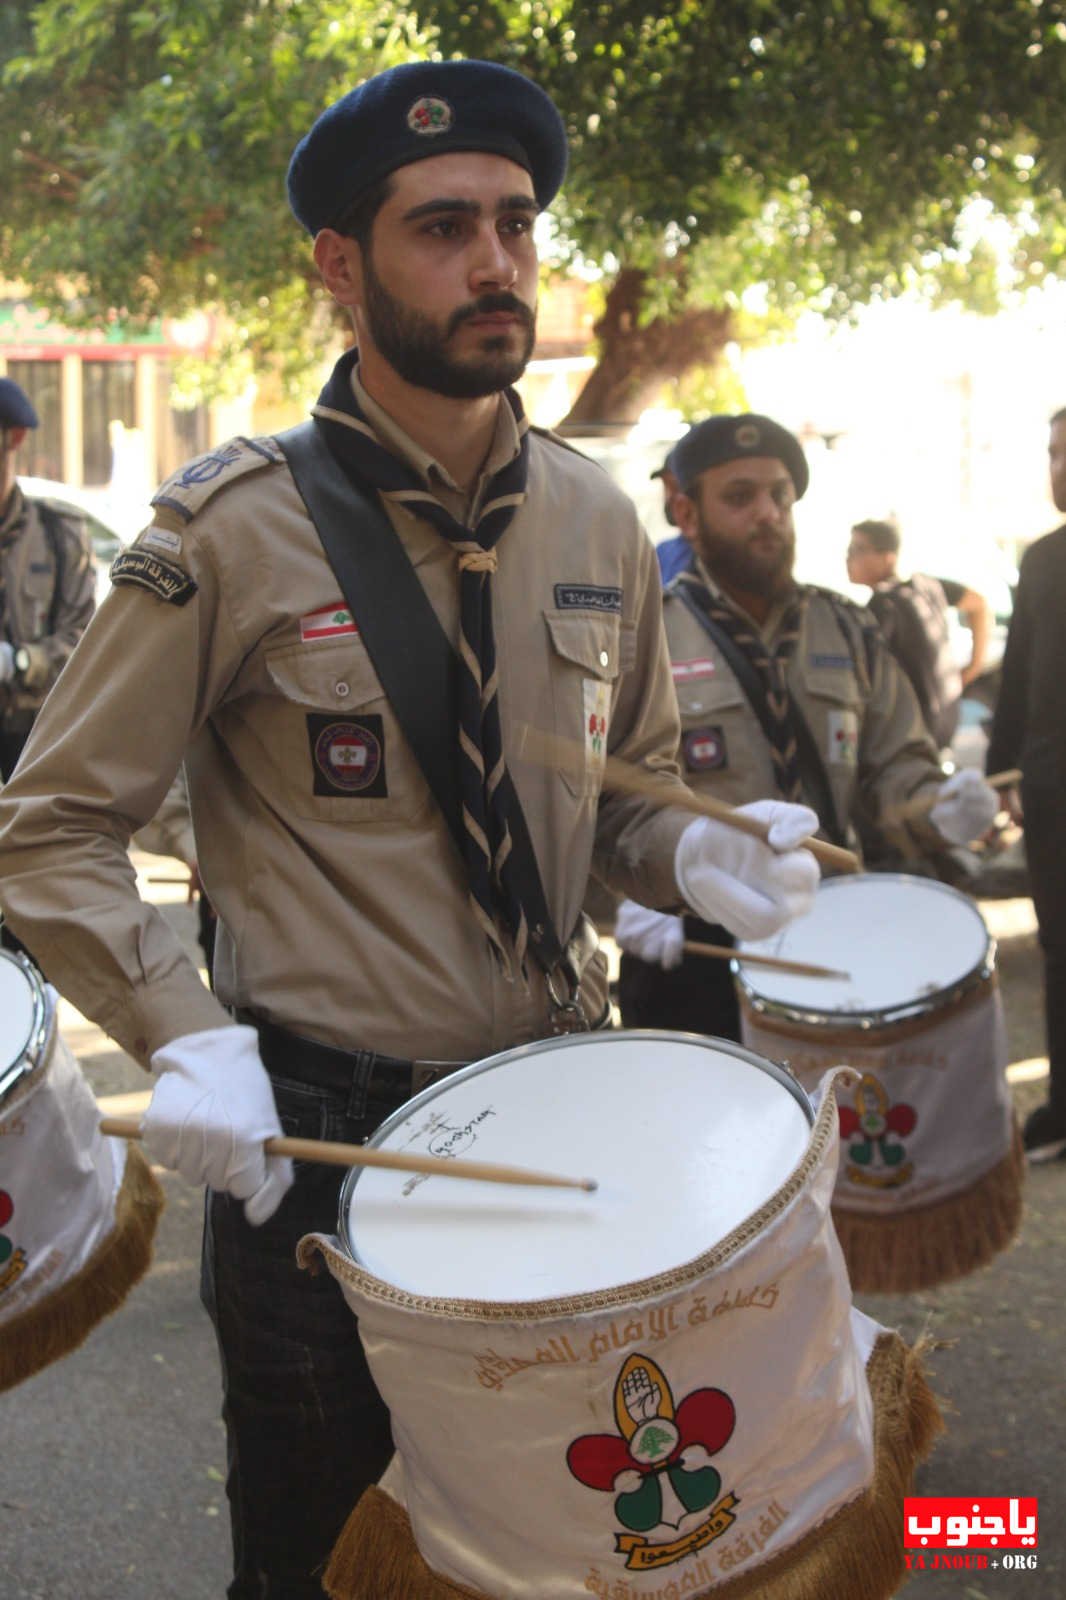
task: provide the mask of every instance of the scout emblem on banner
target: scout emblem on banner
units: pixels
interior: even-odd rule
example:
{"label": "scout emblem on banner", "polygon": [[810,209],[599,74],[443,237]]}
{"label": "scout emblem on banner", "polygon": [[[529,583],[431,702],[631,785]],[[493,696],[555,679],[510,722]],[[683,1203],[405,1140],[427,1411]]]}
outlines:
{"label": "scout emblem on banner", "polygon": [[[644,1570],[666,1567],[706,1547],[732,1526],[737,1498],[730,1492],[719,1500],[722,1478],[708,1460],[728,1442],[735,1426],[735,1409],[728,1395],[716,1388],[695,1389],[675,1408],[666,1375],[649,1357],[634,1353],[623,1364],[615,1386],[614,1407],[619,1433],[580,1436],[567,1449],[567,1463],[575,1478],[590,1488],[612,1492],[618,1479],[638,1472],[641,1483],[616,1495],[613,1512],[627,1532],[616,1534],[616,1550],[627,1555],[626,1568]],[[665,1537],[651,1541],[645,1536],[657,1528]]]}
{"label": "scout emblem on banner", "polygon": [[845,1168],[846,1175],[851,1182],[877,1187],[900,1187],[913,1176],[914,1164],[906,1159],[906,1150],[900,1139],[915,1130],[918,1120],[916,1109],[905,1101],[891,1106],[885,1087],[873,1074],[867,1073],[862,1078],[855,1092],[855,1108],[841,1104],[839,1112],[842,1139],[848,1142],[849,1161]]}

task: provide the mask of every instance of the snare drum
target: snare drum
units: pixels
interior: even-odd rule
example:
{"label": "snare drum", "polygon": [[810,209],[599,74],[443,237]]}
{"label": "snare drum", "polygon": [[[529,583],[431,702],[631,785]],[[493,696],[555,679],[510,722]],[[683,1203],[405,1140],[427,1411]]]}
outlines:
{"label": "snare drum", "polygon": [[120,1140],[107,1140],[100,1134],[97,1104],[57,1026],[54,999],[27,958],[0,951],[0,1389],[7,1389],[77,1347],[101,1318],[116,1308],[147,1267],[163,1194],[142,1156]]}
{"label": "snare drum", "polygon": [[[821,885],[813,911],[769,940],[739,945],[737,966],[744,1043],[789,1065],[809,1088],[830,1065],[853,1067],[856,1081],[840,1093],[840,1164],[833,1211],[853,1285],[858,1290],[905,1292],[928,1287],[977,1269],[1010,1243],[1020,1223],[1023,1164],[1006,1077],[1007,1049],[1002,1005],[995,976],[995,947],[977,907],[967,896],[934,880],[901,875],[873,874],[829,879]],[[769,954],[845,970],[845,979],[805,978],[744,964],[744,952]]]}
{"label": "snare drum", "polygon": [[666,1593],[705,1594],[732,1577],[749,1579],[762,1595],[823,1600],[838,1562],[846,1597],[855,1563],[850,1541],[891,1553],[864,1560],[862,1596],[889,1596],[902,1570],[900,1488],[937,1427],[936,1410],[907,1347],[855,1310],[829,1213],[838,1136],[831,1078],[818,1116],[791,1074],[739,1046],[687,1035],[634,1032],[575,1035],[514,1049],[462,1070],[424,1091],[385,1123],[371,1142],[384,1149],[510,1163],[599,1181],[596,1193],[475,1183],[369,1168],[352,1171],[342,1190],[338,1237],[302,1240],[301,1261],[323,1254],[357,1319],[372,1374],[390,1409],[397,1454],[380,1484],[360,1500],[334,1552],[324,1585],[334,1600],[586,1600],[589,1593],[651,1600]]}

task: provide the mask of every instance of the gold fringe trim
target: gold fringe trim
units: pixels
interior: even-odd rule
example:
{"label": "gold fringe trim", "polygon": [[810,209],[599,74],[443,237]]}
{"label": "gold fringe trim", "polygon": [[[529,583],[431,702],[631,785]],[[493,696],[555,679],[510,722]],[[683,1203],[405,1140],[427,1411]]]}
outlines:
{"label": "gold fringe trim", "polygon": [[[898,1334],[888,1331],[879,1337],[866,1369],[875,1417],[875,1476],[869,1489],[803,1538],[750,1571],[705,1591],[693,1600],[863,1600],[890,1600],[903,1574],[903,1500],[910,1491],[915,1468],[927,1456],[944,1424],[923,1372],[927,1341],[909,1348]],[[341,1533],[324,1577],[324,1590],[331,1600],[498,1600],[432,1572],[415,1545],[407,1512],[378,1487],[365,1491]]]}
{"label": "gold fringe trim", "polygon": [[981,1268],[1012,1243],[1019,1229],[1023,1210],[1023,1185],[1026,1163],[1019,1132],[1015,1125],[1009,1154],[968,1190],[929,1205],[891,1214],[863,1214],[832,1205],[832,1217],[854,1290],[869,1293],[907,1293],[938,1286]]}
{"label": "gold fringe trim", "polygon": [[115,1206],[115,1225],[83,1267],[49,1296],[44,1290],[41,1299],[8,1322],[0,1324],[0,1392],[10,1388],[79,1347],[100,1320],[118,1308],[150,1265],[157,1221],[164,1204],[164,1193],[141,1152],[132,1144],[127,1148],[125,1169]]}

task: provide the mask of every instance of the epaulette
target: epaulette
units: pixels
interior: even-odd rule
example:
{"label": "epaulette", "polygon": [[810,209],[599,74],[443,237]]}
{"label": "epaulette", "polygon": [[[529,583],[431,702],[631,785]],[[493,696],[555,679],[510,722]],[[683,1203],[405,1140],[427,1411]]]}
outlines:
{"label": "epaulette", "polygon": [[597,466],[606,471],[602,464],[593,457],[580,450],[567,439],[550,429],[541,425],[529,424],[529,431]]}
{"label": "epaulette", "polygon": [[210,499],[222,488],[255,471],[281,464],[285,458],[275,440],[269,437],[250,439],[242,436],[233,439],[191,460],[164,482],[151,501],[152,507],[164,507],[173,512],[184,522],[190,522]]}

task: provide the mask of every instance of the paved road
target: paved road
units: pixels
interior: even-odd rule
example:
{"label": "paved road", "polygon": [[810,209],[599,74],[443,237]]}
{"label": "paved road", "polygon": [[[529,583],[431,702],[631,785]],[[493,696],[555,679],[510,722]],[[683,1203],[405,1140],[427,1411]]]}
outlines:
{"label": "paved road", "polygon": [[[119,1314],[97,1329],[82,1349],[0,1399],[0,1600],[223,1600],[228,1566],[228,1525],[222,1479],[224,1452],[212,1335],[197,1300],[199,1196],[164,1174],[168,1205],[158,1235],[155,1265]],[[913,1337],[925,1330],[944,1342],[932,1360],[934,1386],[947,1407],[948,1432],[921,1475],[919,1493],[1039,1495],[1042,1517],[1037,1572],[919,1572],[902,1590],[908,1600],[1060,1600],[1066,1595],[1066,1508],[1061,1488],[1062,1295],[1066,1248],[1066,1166],[1064,1162],[1033,1174],[1023,1232],[1017,1246],[982,1272],[953,1287],[909,1298],[863,1297],[864,1310]],[[997,901],[983,906],[998,936],[1016,1099],[1023,1110],[1041,1096],[1042,1036],[1034,937],[1028,901]],[[98,1096],[109,1098],[144,1089],[144,1074],[95,1030],[64,1007],[62,1023]],[[146,884],[146,869],[165,872],[158,862],[139,857],[143,883],[193,950],[193,918],[173,887]]]}

